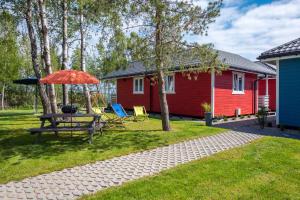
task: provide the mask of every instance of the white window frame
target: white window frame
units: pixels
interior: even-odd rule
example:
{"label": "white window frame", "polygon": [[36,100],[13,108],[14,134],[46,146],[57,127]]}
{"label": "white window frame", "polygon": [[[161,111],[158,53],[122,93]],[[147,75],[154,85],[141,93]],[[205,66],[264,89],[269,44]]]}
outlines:
{"label": "white window frame", "polygon": [[[237,72],[233,72],[232,75],[232,94],[245,94],[245,74],[243,73]],[[234,84],[235,80],[234,78],[236,74],[238,79],[237,80],[241,77],[242,79],[242,91],[236,90],[234,88],[235,82]],[[239,81],[237,81],[237,88],[239,88]]]}
{"label": "white window frame", "polygon": [[[173,74],[168,74],[170,75],[166,75],[164,78],[164,85],[165,83],[164,89],[166,94],[175,94],[175,75]],[[173,91],[167,91],[166,88],[167,81],[168,79],[166,78],[170,76],[174,77],[173,78],[173,85],[174,83],[173,87]]]}
{"label": "white window frame", "polygon": [[[133,94],[144,94],[144,77],[135,77],[137,78],[133,78]],[[136,90],[136,86],[135,83],[137,79],[138,81],[138,88],[140,88],[141,87],[140,84],[140,80],[142,80],[142,87],[141,90]]]}

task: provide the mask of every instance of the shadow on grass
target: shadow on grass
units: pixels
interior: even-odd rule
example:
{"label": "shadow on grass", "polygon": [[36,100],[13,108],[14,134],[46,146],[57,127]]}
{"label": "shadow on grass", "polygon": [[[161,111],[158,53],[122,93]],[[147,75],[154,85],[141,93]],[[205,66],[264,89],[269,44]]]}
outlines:
{"label": "shadow on grass", "polygon": [[150,131],[135,130],[130,132],[125,130],[121,131],[114,130],[112,131],[106,131],[103,136],[95,135],[93,144],[89,145],[87,141],[87,133],[80,133],[82,132],[73,133],[72,137],[70,132],[60,133],[58,138],[52,133],[43,134],[38,142],[36,135],[30,135],[26,129],[11,129],[9,130],[0,130],[0,156],[2,161],[18,156],[19,158],[19,162],[24,159],[32,159],[45,158],[59,155],[69,151],[74,152],[86,150],[99,153],[109,151],[115,149],[121,149],[129,147],[138,150],[144,150],[154,146],[155,145],[161,146],[166,145],[166,142],[161,140],[160,136],[153,134],[145,134]]}
{"label": "shadow on grass", "polygon": [[33,115],[33,113],[29,112],[19,112],[11,111],[7,111],[5,112],[0,112],[0,118],[4,117],[2,116],[7,117],[18,117],[26,115]]}
{"label": "shadow on grass", "polygon": [[267,127],[267,126],[263,129],[262,130],[258,124],[257,119],[249,119],[241,121],[233,121],[214,125],[213,127],[228,129],[234,130],[240,132],[250,133],[255,134],[266,136],[281,137],[285,138],[300,139],[300,135],[297,135],[289,133],[284,131],[280,131],[280,129],[276,128],[275,117],[271,116],[272,117],[268,117],[268,122],[270,122],[275,126],[271,127]]}

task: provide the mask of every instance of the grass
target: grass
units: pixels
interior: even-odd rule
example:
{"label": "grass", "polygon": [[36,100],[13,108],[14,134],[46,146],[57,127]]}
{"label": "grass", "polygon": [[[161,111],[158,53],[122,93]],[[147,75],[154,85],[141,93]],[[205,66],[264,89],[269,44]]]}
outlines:
{"label": "grass", "polygon": [[245,200],[250,199],[300,199],[300,141],[291,139],[266,137],[247,146],[227,151],[165,171],[155,176],[150,177],[127,183],[122,186],[109,189],[96,193],[95,195],[83,197],[84,200],[119,200],[123,199],[130,200],[170,200],[215,199],[241,199]]}
{"label": "grass", "polygon": [[135,152],[175,143],[183,140],[220,133],[225,129],[221,129],[204,126],[198,122],[178,121],[171,121],[172,132],[165,132],[161,131],[161,123],[159,119],[152,119],[141,122],[127,122],[125,130],[107,130],[103,136],[95,135],[92,146],[87,143],[87,133],[74,133],[72,138],[69,133],[61,133],[58,139],[53,133],[46,133],[42,135],[42,141],[38,142],[36,135],[30,135],[26,129],[41,126],[38,118],[29,111],[23,110],[0,111],[0,183],[5,183],[13,180],[17,180],[70,167],[89,163]]}

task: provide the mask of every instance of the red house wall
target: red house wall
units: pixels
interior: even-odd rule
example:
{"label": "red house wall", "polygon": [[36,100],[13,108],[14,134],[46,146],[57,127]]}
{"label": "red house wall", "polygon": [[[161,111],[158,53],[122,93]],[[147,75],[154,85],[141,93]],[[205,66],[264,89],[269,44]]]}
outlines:
{"label": "red house wall", "polygon": [[[207,73],[202,73],[198,75],[197,80],[194,80],[194,77],[190,80],[178,72],[175,75],[175,94],[167,94],[167,97],[170,113],[174,114],[199,117],[203,117],[204,113],[200,105],[205,102],[211,103],[211,75]],[[254,102],[255,94],[254,87],[254,83],[257,78],[257,74],[245,73],[245,94],[240,95],[232,94],[232,71],[227,71],[222,73],[222,75],[216,75],[215,82],[215,116],[221,115],[234,116],[236,108],[241,108],[242,114],[253,114],[255,109]],[[133,78],[117,79],[117,101],[122,104],[125,109],[132,109],[134,105],[144,105],[149,112],[160,112],[160,107],[158,93],[158,88],[157,84],[151,85],[150,80],[147,76],[144,80],[144,94],[133,94]]]}
{"label": "red house wall", "polygon": [[[175,75],[175,94],[167,94],[167,99],[170,113],[173,114],[202,117],[204,114],[200,104],[206,102],[210,103],[211,99],[211,91],[210,86],[211,82],[210,75],[206,73],[202,73],[198,75],[197,80],[195,80],[193,76],[191,80],[183,76],[182,73],[177,72]],[[133,78],[127,78],[123,79],[117,79],[117,101],[122,104],[125,109],[132,109],[134,105],[144,105],[148,111],[155,112],[160,112],[160,106],[158,94],[158,88],[157,84],[151,85],[149,78],[144,78],[144,94],[133,94]]]}
{"label": "red house wall", "polygon": [[232,71],[225,71],[220,75],[216,75],[215,80],[215,116],[225,115],[226,116],[234,116],[237,108],[241,108],[241,114],[245,115],[246,114],[252,114],[255,112],[254,99],[255,98],[254,83],[257,78],[257,74],[245,73],[245,94],[232,94],[233,78]]}
{"label": "red house wall", "polygon": [[[204,113],[201,107],[202,103],[206,102],[211,103],[211,88],[210,90],[211,79],[210,75],[206,73],[202,73],[198,75],[197,79],[196,81],[192,75],[190,80],[185,76],[181,75],[183,74],[178,72],[175,75],[175,94],[167,94],[167,99],[170,113],[173,114],[192,116],[199,117],[203,117]],[[152,88],[152,103],[151,112],[160,112],[160,107],[158,93],[158,85],[154,85]]]}
{"label": "red house wall", "polygon": [[[276,79],[270,79],[268,80],[269,94],[270,100],[269,104],[269,108],[274,111],[276,110]],[[258,86],[259,94],[260,95],[265,95],[266,93],[266,81],[264,80],[260,80],[259,83],[259,88]]]}
{"label": "red house wall", "polygon": [[122,79],[118,79],[117,82],[117,102],[121,104],[126,109],[133,109],[133,106],[144,105],[148,111],[150,108],[150,80],[146,78],[144,78],[144,94],[133,94],[133,78],[124,78]]}

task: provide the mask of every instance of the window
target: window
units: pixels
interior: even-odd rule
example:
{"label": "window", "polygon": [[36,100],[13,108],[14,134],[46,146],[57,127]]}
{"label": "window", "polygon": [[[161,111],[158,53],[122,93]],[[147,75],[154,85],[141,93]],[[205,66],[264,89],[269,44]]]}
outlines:
{"label": "window", "polygon": [[244,90],[245,76],[243,73],[233,73],[233,90],[232,94],[244,94]]}
{"label": "window", "polygon": [[175,80],[174,75],[169,75],[164,77],[165,85],[165,92],[168,93],[175,93]]}
{"label": "window", "polygon": [[143,94],[144,92],[144,79],[142,78],[134,78],[133,81],[133,93],[136,94]]}

